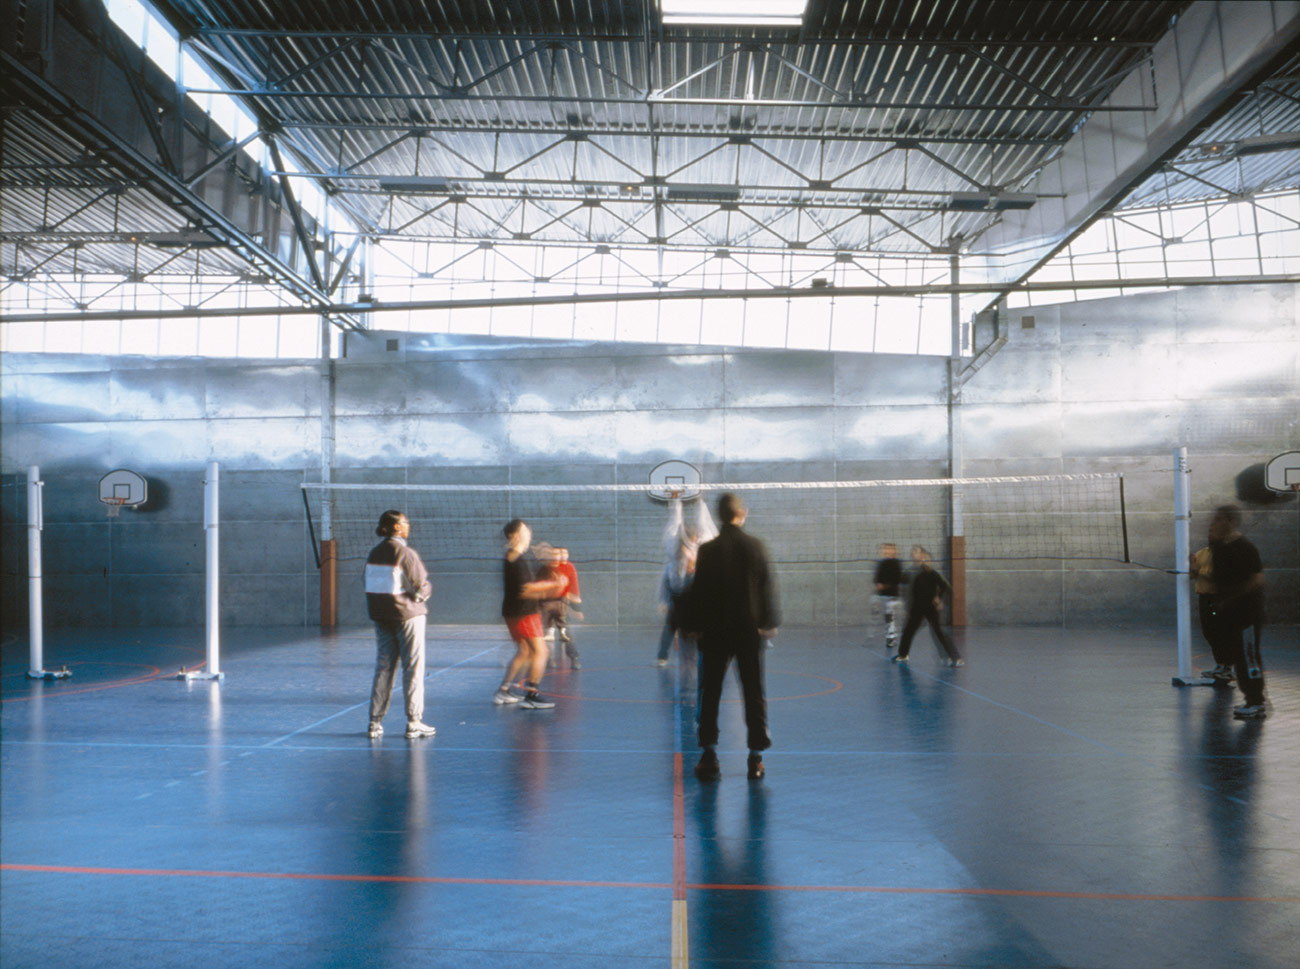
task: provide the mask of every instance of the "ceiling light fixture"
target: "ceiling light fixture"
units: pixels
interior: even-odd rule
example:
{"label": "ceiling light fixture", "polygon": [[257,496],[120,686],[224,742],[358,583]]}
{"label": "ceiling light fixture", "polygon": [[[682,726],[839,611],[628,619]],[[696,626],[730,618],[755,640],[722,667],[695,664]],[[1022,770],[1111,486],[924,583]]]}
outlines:
{"label": "ceiling light fixture", "polygon": [[797,26],[802,24],[807,0],[659,0],[664,25]]}

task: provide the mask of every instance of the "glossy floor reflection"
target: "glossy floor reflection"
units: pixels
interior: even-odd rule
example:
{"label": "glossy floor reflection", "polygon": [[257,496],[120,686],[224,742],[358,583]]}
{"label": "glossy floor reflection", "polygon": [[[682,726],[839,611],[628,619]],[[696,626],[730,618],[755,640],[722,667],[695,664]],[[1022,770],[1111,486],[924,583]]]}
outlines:
{"label": "glossy floor reflection", "polygon": [[731,682],[722,722],[722,781],[704,786],[692,779],[694,667],[688,656],[655,668],[656,630],[580,629],[584,669],[551,673],[544,687],[559,703],[553,712],[493,706],[489,701],[508,651],[497,627],[432,628],[427,720],[439,729],[431,741],[405,741],[398,701],[378,742],[364,736],[373,641],[365,628],[326,637],[297,630],[227,631],[221,683],[182,682],[172,674],[201,660],[201,630],[50,633],[46,666],[69,665],[70,681],[28,682],[23,641],[4,647],[0,833],[0,963],[3,967],[323,967],[896,966],[1293,969],[1300,946],[1300,653],[1295,630],[1271,630],[1267,655],[1274,712],[1264,724],[1232,721],[1233,694],[1211,688],[1173,688],[1173,637],[1163,632],[970,629],[962,635],[971,665],[947,670],[919,640],[909,669],[897,667],[850,630],[785,630],[767,660],[773,736],[766,780],[747,782],[739,695]]}

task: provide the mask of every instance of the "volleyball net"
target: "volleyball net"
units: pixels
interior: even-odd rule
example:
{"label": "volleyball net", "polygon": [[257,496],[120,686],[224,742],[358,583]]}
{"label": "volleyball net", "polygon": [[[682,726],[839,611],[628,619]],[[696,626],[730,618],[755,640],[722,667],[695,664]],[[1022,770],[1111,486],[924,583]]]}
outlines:
{"label": "volleyball net", "polygon": [[473,571],[500,560],[503,547],[502,525],[517,517],[528,522],[536,541],[568,548],[573,561],[590,566],[645,568],[664,563],[664,533],[672,502],[682,502],[685,523],[696,520],[692,508],[703,501],[712,512],[720,492],[739,494],[749,510],[748,528],[765,542],[774,565],[804,568],[851,566],[875,562],[881,543],[895,543],[904,554],[914,544],[928,548],[939,562],[947,557],[950,536],[963,535],[966,561],[1129,561],[1122,475],[1113,473],[1082,474],[941,479],[798,482],[735,482],[693,485],[667,501],[651,496],[646,485],[560,484],[302,484],[304,503],[319,557],[321,539],[332,541],[332,555],[340,561],[363,559],[378,540],[375,527],[384,510],[402,510],[412,522],[413,540],[431,573]]}

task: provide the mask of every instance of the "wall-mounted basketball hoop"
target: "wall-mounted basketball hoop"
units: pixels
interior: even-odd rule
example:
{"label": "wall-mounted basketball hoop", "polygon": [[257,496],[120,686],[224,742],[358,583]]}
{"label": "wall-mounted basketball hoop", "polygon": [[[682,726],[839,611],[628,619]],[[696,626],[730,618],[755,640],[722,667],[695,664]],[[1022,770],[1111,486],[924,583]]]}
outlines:
{"label": "wall-mounted basketball hoop", "polygon": [[650,471],[648,491],[649,495],[657,500],[668,501],[675,498],[689,500],[699,496],[702,479],[699,469],[687,462],[675,459],[663,462]]}
{"label": "wall-mounted basketball hoop", "polygon": [[127,469],[116,469],[102,476],[99,482],[98,495],[100,502],[105,505],[109,517],[117,517],[123,507],[135,508],[146,502],[148,497],[148,487],[146,479],[138,473]]}
{"label": "wall-mounted basketball hoop", "polygon": [[1282,493],[1287,492],[1300,492],[1300,451],[1282,453],[1270,460],[1265,467],[1265,485],[1270,491]]}

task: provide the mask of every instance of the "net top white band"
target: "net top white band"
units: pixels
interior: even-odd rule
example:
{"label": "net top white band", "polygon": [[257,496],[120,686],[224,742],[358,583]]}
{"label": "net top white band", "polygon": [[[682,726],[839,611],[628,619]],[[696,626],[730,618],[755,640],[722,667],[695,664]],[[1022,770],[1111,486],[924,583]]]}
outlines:
{"label": "net top white band", "polygon": [[[728,491],[834,489],[859,489],[883,487],[974,487],[1012,484],[1092,481],[1122,479],[1124,474],[1115,472],[1078,473],[1078,474],[919,479],[893,479],[799,482],[751,482],[701,483],[690,486],[694,490],[715,492]],[[524,485],[510,484],[404,484],[377,482],[358,484],[303,482],[300,487],[304,490],[333,491],[365,491],[378,489],[417,492],[600,492],[643,492],[657,486],[646,484],[567,484],[561,483]]]}

